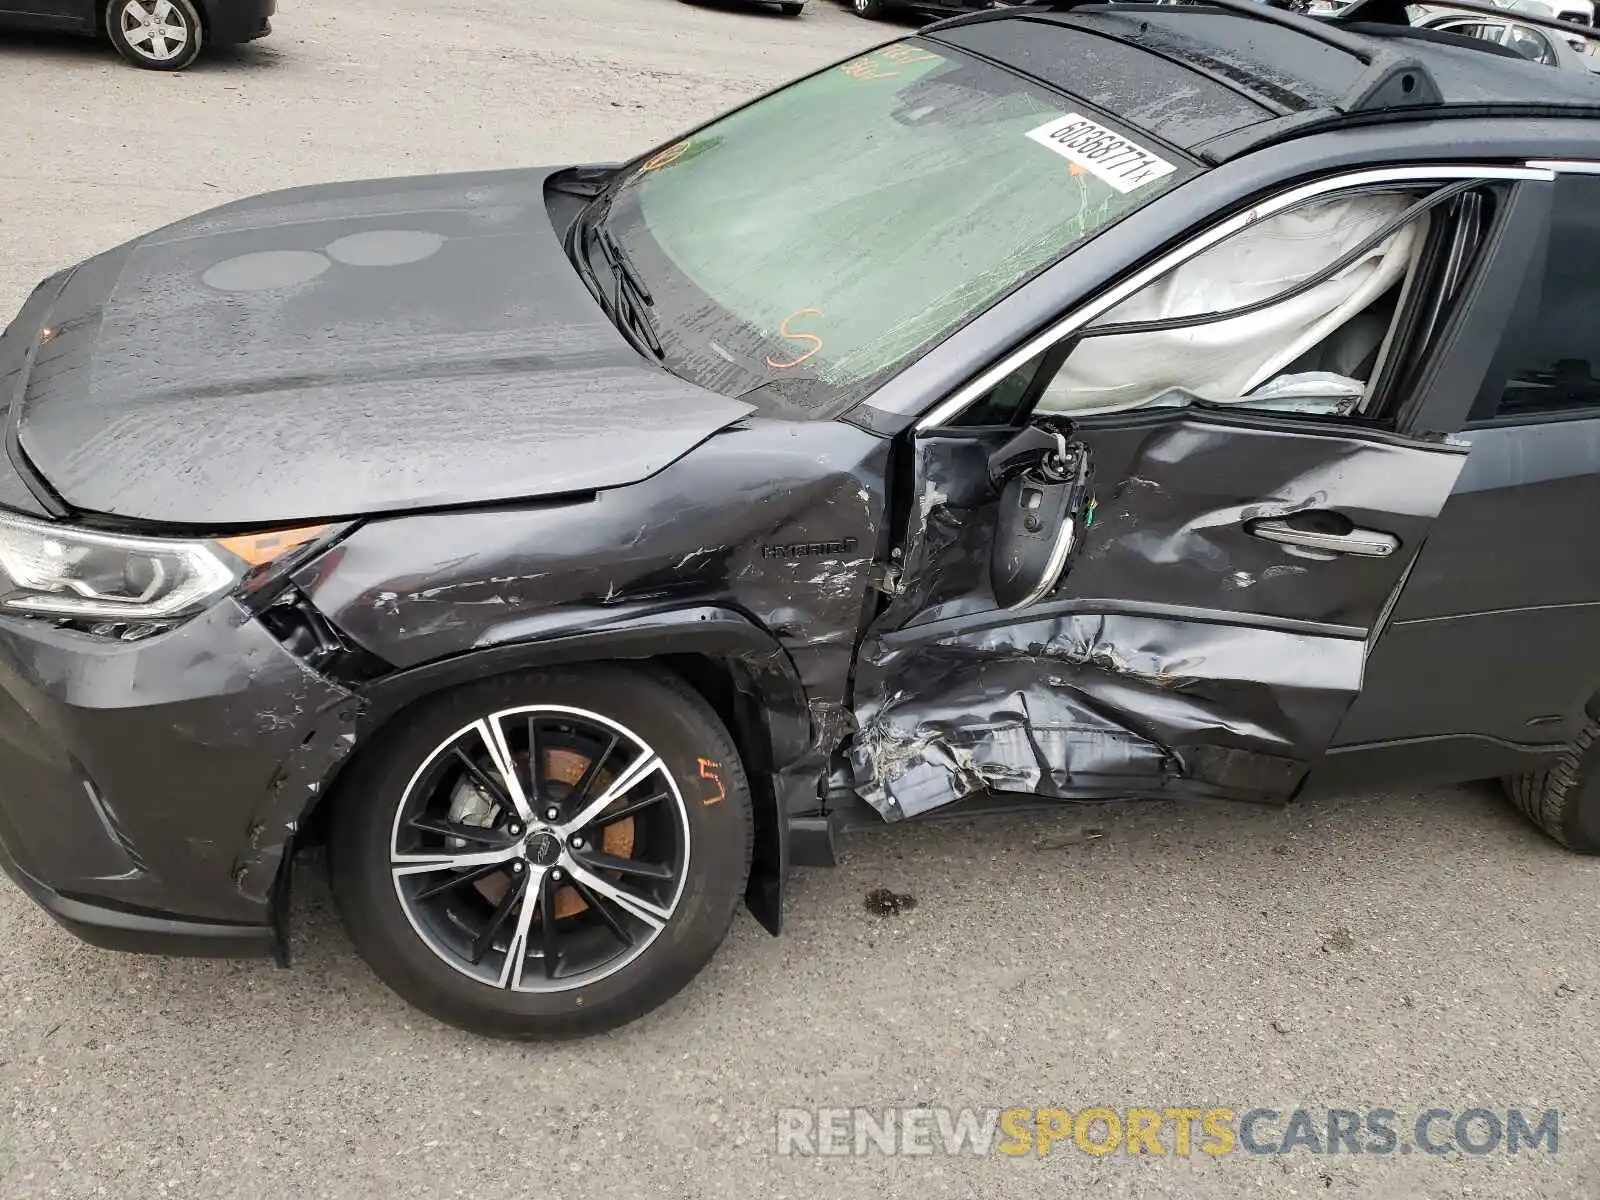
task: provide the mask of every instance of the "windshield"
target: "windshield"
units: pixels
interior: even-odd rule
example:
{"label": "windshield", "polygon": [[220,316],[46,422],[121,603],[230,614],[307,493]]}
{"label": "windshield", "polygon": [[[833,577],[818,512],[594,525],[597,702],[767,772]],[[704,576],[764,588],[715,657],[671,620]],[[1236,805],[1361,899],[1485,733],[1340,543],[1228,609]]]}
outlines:
{"label": "windshield", "polygon": [[1126,132],[1059,93],[951,49],[913,38],[852,59],[739,110],[636,165],[610,196],[606,225],[646,285],[667,367],[711,390],[737,395],[780,415],[831,416],[857,402],[897,368],[1081,242],[1192,173],[1173,151]]}

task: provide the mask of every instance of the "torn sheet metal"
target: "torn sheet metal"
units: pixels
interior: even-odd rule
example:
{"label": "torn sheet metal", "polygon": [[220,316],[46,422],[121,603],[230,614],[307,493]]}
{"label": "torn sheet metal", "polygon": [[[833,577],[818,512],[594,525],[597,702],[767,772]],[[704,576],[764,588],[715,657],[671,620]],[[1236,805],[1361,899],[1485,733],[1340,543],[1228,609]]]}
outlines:
{"label": "torn sheet metal", "polygon": [[1364,648],[1359,641],[1131,616],[1081,613],[1008,624],[937,640],[883,638],[868,647],[859,668],[861,732],[851,753],[858,792],[888,820],[914,815],[986,789],[1063,798],[1152,793],[1173,788],[1271,798],[1290,792],[1307,768],[1301,748],[1335,726],[1360,684]]}
{"label": "torn sheet metal", "polygon": [[[1095,456],[1096,517],[1061,587],[1018,614],[999,610],[989,580],[997,503],[987,464],[1013,429],[921,437],[916,446],[900,591],[864,639],[856,676],[855,707],[861,730],[851,753],[857,791],[889,820],[915,815],[987,789],[1063,798],[1175,794],[1285,800],[1328,745],[1361,686],[1367,637],[1453,486],[1465,457],[1448,446],[1281,427],[1250,428],[1179,410],[1131,418],[1126,425],[1077,431]],[[1329,509],[1398,538],[1402,551],[1388,558],[1307,557],[1249,533],[1251,520]]]}

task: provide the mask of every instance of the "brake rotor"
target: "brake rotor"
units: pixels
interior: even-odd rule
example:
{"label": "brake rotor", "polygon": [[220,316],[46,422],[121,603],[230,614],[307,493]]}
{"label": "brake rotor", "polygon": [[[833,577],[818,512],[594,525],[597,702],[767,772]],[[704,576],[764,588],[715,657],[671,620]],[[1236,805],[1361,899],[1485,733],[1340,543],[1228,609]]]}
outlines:
{"label": "brake rotor", "polygon": [[[590,765],[591,758],[579,752],[558,747],[544,751],[541,778],[571,787],[576,785]],[[635,844],[634,818],[630,816],[603,828],[600,847],[606,854],[621,858],[632,858]],[[572,887],[563,887],[556,892],[555,911],[558,919],[578,914],[588,907],[584,900]],[[597,794],[609,786],[615,776],[615,772],[601,772],[591,786]]]}
{"label": "brake rotor", "polygon": [[[543,750],[540,774],[542,780],[572,788],[580,781],[590,765],[591,757],[579,751],[556,747]],[[633,858],[635,845],[635,819],[630,816],[603,828],[599,847],[605,854],[619,858]],[[569,886],[562,886],[555,894],[555,914],[559,920],[586,911],[587,903],[577,891]],[[474,883],[474,888],[492,904],[497,905],[511,884],[503,875],[495,874]],[[599,794],[614,781],[615,772],[602,771],[590,785],[590,794]],[[491,808],[486,798],[482,802],[487,817]],[[465,815],[453,810],[451,818],[461,820]],[[534,802],[539,805],[544,798],[534,797]]]}

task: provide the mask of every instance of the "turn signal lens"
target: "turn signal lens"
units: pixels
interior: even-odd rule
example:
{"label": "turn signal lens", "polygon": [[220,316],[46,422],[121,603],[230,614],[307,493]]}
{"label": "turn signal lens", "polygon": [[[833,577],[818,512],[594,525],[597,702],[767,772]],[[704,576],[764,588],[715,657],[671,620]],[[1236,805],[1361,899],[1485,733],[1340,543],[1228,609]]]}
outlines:
{"label": "turn signal lens", "polygon": [[217,539],[216,544],[252,567],[261,567],[271,564],[285,554],[319,538],[333,526],[322,524]]}

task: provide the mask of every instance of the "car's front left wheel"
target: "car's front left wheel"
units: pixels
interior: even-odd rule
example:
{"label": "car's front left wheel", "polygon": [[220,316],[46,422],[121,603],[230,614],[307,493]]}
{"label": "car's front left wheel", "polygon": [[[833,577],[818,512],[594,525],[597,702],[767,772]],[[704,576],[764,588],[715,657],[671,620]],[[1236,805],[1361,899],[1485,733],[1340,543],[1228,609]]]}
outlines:
{"label": "car's front left wheel", "polygon": [[706,963],[724,938],[745,889],[754,834],[749,789],[735,746],[716,714],[696,691],[666,672],[602,665],[494,678],[441,694],[378,735],[341,787],[330,832],[330,865],[337,902],[356,947],[384,981],[409,1002],[451,1024],[490,1036],[535,1039],[597,1033],[637,1018],[676,994]]}
{"label": "car's front left wheel", "polygon": [[109,0],[105,8],[104,25],[108,38],[123,57],[135,65],[146,69],[172,71],[180,70],[190,65],[200,53],[203,39],[202,22],[192,0]]}

